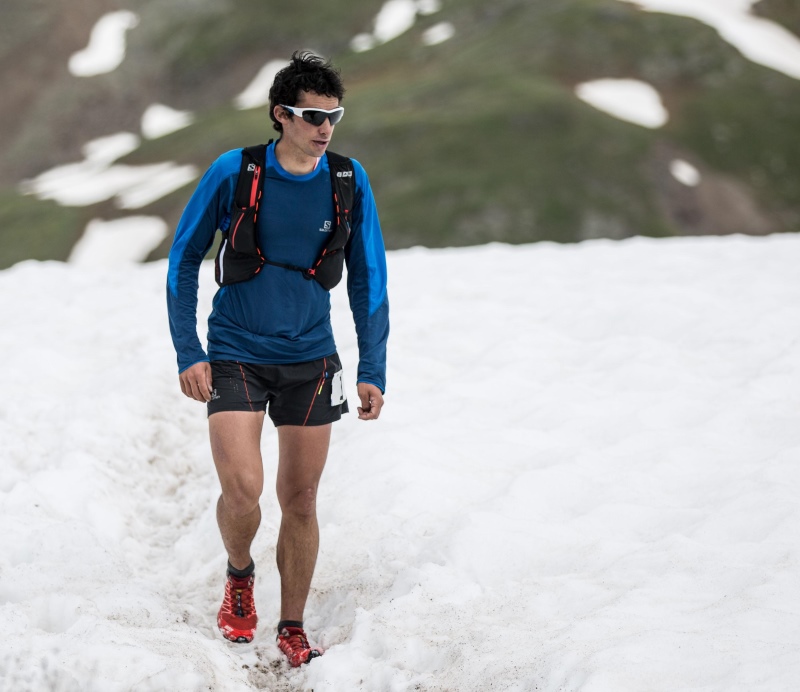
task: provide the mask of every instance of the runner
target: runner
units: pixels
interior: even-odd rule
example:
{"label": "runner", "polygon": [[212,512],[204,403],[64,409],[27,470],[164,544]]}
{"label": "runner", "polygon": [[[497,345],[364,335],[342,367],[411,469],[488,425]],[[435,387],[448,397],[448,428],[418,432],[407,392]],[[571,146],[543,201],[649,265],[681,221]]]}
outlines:
{"label": "runner", "polygon": [[[198,271],[218,229],[227,237],[242,160],[241,148],[225,153],[213,163],[199,184],[181,217],[170,254],[167,297],[171,334],[177,354],[181,390],[188,398],[207,403],[211,450],[221,486],[216,515],[228,560],[224,597],[217,624],[226,640],[252,642],[258,621],[253,595],[255,566],[250,549],[262,518],[259,503],[264,480],[260,441],[266,411],[278,431],[277,498],[282,515],[277,545],[277,563],[282,588],[277,642],[293,667],[323,654],[320,648],[310,646],[302,622],[318,553],[319,532],[316,514],[317,489],[328,454],[332,424],[349,411],[342,384],[342,370],[330,324],[330,292],[298,268],[313,267],[339,219],[326,151],[343,112],[344,88],[338,71],[315,54],[295,52],[288,66],[278,73],[270,90],[270,117],[281,138],[266,148],[263,189],[255,224],[258,246],[267,260],[252,278],[223,286],[216,293],[208,323],[208,355],[204,352],[196,331]],[[385,252],[374,198],[364,168],[352,159],[355,192],[349,241],[345,249],[348,294],[357,332],[359,359],[357,378],[360,420],[377,420],[384,404],[386,345],[389,331]]]}

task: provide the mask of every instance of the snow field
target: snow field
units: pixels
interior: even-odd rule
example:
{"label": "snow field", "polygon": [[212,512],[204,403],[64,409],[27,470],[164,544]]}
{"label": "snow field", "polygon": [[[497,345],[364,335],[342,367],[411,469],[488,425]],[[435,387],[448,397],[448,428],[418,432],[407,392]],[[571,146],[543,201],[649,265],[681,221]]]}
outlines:
{"label": "snow field", "polygon": [[[254,545],[261,630],[252,646],[229,645],[214,631],[225,560],[213,515],[218,487],[209,454],[204,408],[180,395],[164,305],[165,263],[102,270],[55,263],[24,263],[0,273],[4,394],[0,401],[0,533],[4,538],[0,559],[0,690],[333,690],[513,691],[790,690],[798,676],[798,532],[800,360],[800,241],[796,236],[656,240],[394,252],[389,255],[392,316],[387,403],[381,421],[364,424],[351,413],[338,425],[318,499],[322,546],[305,622],[313,639],[328,649],[324,657],[299,670],[289,670],[273,647],[279,587],[273,558],[279,516],[273,494],[276,433],[267,423],[263,445],[267,479],[262,527]],[[355,409],[355,340],[343,289],[333,291],[334,326]],[[210,265],[201,278],[201,314],[205,314],[215,287]]]}

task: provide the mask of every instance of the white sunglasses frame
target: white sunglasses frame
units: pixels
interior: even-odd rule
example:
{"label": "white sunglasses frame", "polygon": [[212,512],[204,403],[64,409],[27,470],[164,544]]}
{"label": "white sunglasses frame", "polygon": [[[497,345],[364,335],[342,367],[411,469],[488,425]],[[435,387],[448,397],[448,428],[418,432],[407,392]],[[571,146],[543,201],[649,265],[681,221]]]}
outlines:
{"label": "white sunglasses frame", "polygon": [[[340,122],[344,112],[344,107],[340,106],[330,110],[310,107],[306,108],[300,108],[279,104],[279,106],[300,117],[306,122],[317,127],[321,126],[324,122],[324,119],[319,125],[315,125],[304,117],[304,113],[308,111],[325,113],[328,120],[333,127]],[[335,115],[335,113],[340,115],[335,124],[333,121],[331,116]]]}

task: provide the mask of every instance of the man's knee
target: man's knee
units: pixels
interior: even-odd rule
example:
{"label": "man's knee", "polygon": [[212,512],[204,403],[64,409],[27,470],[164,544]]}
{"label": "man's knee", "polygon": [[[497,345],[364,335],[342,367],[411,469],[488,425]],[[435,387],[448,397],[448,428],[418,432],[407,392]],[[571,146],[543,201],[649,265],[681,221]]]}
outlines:
{"label": "man's knee", "polygon": [[300,519],[307,519],[316,515],[316,505],[317,489],[315,485],[298,489],[278,489],[278,497],[280,506],[283,514],[293,516]]}
{"label": "man's knee", "polygon": [[249,514],[257,508],[263,488],[263,482],[260,477],[249,476],[242,474],[228,480],[223,484],[222,495],[222,501],[227,512],[234,517],[243,517]]}

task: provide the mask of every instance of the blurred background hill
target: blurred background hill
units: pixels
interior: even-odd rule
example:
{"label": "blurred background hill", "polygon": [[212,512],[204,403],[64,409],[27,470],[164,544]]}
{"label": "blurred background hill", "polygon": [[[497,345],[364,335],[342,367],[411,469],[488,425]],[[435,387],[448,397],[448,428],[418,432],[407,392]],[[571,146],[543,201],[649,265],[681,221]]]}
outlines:
{"label": "blurred background hill", "polygon": [[[382,0],[275,1],[243,0],[1,0],[0,21],[0,269],[27,258],[66,260],[91,221],[146,216],[164,220],[167,231],[150,244],[146,259],[166,257],[174,227],[199,175],[222,151],[267,140],[273,134],[263,105],[244,108],[240,97],[263,67],[285,59],[296,49],[309,49],[332,59],[345,76],[347,114],[335,133],[333,149],[357,158],[368,170],[378,202],[388,248],[472,245],[490,242],[575,241],[600,237],[795,232],[800,229],[800,79],[750,61],[709,26],[695,19],[647,11],[619,0],[392,0],[397,18],[405,13],[403,30],[385,33],[375,19],[388,7]],[[138,169],[157,182],[161,164],[193,173],[174,189],[125,201],[118,194],[79,203],[48,199],[30,183],[55,168],[87,161],[87,143],[123,132],[134,139],[115,159],[97,167],[98,179]],[[669,116],[664,125],[647,127],[611,116],[577,97],[577,85],[605,78],[642,80],[656,89]],[[125,57],[114,70],[80,77],[70,67],[102,16],[128,10]],[[800,36],[800,5],[792,0],[760,0],[751,10]],[[155,103],[186,116],[186,125],[167,134],[147,133],[143,117]],[[692,174],[675,174],[678,161]]]}

